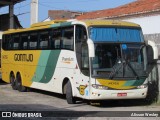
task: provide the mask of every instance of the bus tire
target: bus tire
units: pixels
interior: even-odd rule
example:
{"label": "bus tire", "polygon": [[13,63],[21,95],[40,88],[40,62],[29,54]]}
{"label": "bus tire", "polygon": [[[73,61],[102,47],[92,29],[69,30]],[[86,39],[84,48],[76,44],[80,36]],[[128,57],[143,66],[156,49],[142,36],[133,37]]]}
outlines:
{"label": "bus tire", "polygon": [[22,81],[21,76],[20,74],[17,74],[17,81],[16,79],[17,84],[17,88],[19,92],[26,92],[27,90],[27,88],[26,87],[22,85]]}
{"label": "bus tire", "polygon": [[15,73],[11,73],[10,76],[10,82],[13,90],[17,90],[17,86],[16,81],[14,74]]}
{"label": "bus tire", "polygon": [[70,104],[75,104],[75,102],[76,102],[74,97],[73,96],[72,91],[72,87],[70,81],[68,81],[66,85],[66,95],[67,103]]}

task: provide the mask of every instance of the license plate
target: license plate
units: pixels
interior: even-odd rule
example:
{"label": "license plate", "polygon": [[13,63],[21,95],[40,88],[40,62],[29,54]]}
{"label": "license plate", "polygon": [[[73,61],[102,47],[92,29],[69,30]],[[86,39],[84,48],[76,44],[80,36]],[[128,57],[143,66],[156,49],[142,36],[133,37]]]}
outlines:
{"label": "license plate", "polygon": [[127,93],[117,93],[117,97],[127,96]]}

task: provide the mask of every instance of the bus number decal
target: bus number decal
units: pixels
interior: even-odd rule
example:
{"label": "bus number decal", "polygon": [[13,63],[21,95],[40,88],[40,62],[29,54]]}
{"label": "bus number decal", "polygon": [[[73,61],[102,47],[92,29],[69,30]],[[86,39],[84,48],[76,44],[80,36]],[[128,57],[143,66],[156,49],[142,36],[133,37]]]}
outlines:
{"label": "bus number decal", "polygon": [[78,87],[77,88],[79,91],[80,94],[83,95],[85,94],[85,90],[87,86],[83,85],[80,85],[78,89]]}

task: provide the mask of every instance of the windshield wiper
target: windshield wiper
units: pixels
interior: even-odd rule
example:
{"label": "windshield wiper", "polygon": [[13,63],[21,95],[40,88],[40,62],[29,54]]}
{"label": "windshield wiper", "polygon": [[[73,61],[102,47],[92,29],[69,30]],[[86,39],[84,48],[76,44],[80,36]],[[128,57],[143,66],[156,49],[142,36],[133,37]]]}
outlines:
{"label": "windshield wiper", "polygon": [[[113,72],[111,72],[110,76],[109,76],[109,79],[113,79],[115,75],[118,73],[122,66],[123,66],[123,77],[124,77],[124,72],[125,72],[125,69],[124,69],[128,64],[129,68],[131,69],[134,75],[136,76],[136,79],[138,79],[139,80],[139,77],[138,74],[136,72],[133,67],[131,66],[130,62],[127,61],[126,59],[124,59],[124,62],[121,61],[121,66],[120,67],[117,67],[119,63],[120,64],[119,61],[117,60],[116,64],[113,66],[114,71]],[[122,64],[123,63],[123,64]]]}
{"label": "windshield wiper", "polygon": [[[117,74],[122,66],[122,64],[121,63],[122,63],[120,59],[117,59],[116,63],[113,67],[114,71],[113,69],[113,73],[112,71],[110,75],[109,74],[109,79],[113,79],[113,78],[116,74],[116,72]],[[121,66],[119,68],[117,67],[119,63],[120,64],[121,64]],[[114,67],[115,67],[115,68],[114,69]]]}
{"label": "windshield wiper", "polygon": [[127,65],[130,67],[133,73],[133,74],[137,77],[135,78],[139,80],[139,76],[138,75],[131,65],[130,62],[129,62],[125,60]]}

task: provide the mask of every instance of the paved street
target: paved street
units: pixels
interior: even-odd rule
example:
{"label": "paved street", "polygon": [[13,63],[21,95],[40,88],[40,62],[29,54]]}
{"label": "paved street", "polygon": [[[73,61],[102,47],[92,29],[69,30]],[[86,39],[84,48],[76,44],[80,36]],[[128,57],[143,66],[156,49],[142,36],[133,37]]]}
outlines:
{"label": "paved street", "polygon": [[[60,113],[56,112],[59,114],[64,114],[65,117],[68,112],[83,111],[88,111],[84,113],[79,113],[78,117],[90,116],[93,114],[99,116],[106,114],[110,115],[115,114],[114,111],[156,111],[160,111],[160,105],[156,104],[152,105],[144,105],[140,102],[141,103],[136,103],[137,101],[111,101],[104,101],[100,103],[98,102],[92,102],[89,106],[86,101],[82,102],[83,101],[80,101],[76,104],[71,105],[66,102],[65,96],[53,93],[33,89],[32,88],[30,92],[20,92],[12,89],[10,85],[5,83],[0,83],[0,111],[50,111],[50,115],[54,111],[61,111]],[[116,113],[122,115],[123,117],[124,112],[122,114],[120,113]],[[107,111],[106,113],[102,111]],[[66,113],[64,112],[62,111],[66,111]],[[112,111],[114,112],[109,112]]]}

